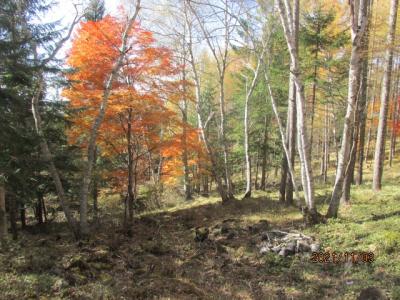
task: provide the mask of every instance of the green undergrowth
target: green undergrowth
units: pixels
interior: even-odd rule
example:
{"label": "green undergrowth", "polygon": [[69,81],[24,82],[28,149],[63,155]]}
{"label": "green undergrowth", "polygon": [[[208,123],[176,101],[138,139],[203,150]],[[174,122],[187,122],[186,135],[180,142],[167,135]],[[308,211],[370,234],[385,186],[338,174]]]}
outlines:
{"label": "green undergrowth", "polygon": [[[366,172],[366,182],[361,186],[352,188],[350,205],[341,205],[339,217],[311,227],[306,227],[297,208],[280,205],[276,187],[270,187],[267,192],[254,191],[251,199],[241,200],[241,195],[237,195],[237,200],[223,206],[217,196],[201,197],[191,201],[186,201],[171,194],[168,205],[138,214],[134,226],[132,239],[120,233],[116,216],[121,209],[120,196],[104,196],[100,204],[102,211],[102,224],[88,241],[77,242],[73,240],[64,224],[55,222],[39,233],[21,232],[18,242],[9,241],[0,248],[0,299],[334,299],[357,299],[360,291],[368,287],[380,288],[390,299],[400,299],[400,179],[395,169],[387,169],[382,191],[376,194],[371,191],[370,173]],[[258,236],[250,232],[247,228],[266,219],[272,228],[285,231],[296,230],[313,237],[320,243],[324,252],[343,252],[361,251],[374,253],[374,261],[370,263],[313,263],[308,255],[299,255],[283,258],[274,254],[260,255],[258,245],[260,241]],[[232,238],[221,241],[196,242],[193,238],[195,228],[204,227],[212,229],[227,220],[234,225],[236,232]],[[316,198],[320,213],[326,212],[332,186],[317,183]]]}

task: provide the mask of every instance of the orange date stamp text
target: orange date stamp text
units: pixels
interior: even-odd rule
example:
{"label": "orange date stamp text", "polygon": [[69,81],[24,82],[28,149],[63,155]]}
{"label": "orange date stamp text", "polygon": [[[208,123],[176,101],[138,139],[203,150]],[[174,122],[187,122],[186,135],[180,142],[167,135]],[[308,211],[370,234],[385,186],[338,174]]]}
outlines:
{"label": "orange date stamp text", "polygon": [[375,256],[373,252],[357,251],[346,252],[328,251],[322,251],[320,252],[312,252],[310,260],[314,263],[331,263],[335,264],[352,262],[350,263],[371,263],[375,260]]}

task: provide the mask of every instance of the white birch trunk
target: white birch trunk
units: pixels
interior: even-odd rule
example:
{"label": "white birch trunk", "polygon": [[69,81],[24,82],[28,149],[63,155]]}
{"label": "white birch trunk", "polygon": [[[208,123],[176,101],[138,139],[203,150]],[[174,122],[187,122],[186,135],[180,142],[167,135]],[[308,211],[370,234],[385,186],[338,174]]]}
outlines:
{"label": "white birch trunk", "polygon": [[253,72],[253,76],[252,81],[250,87],[248,87],[247,77],[245,78],[246,84],[245,108],[244,115],[244,146],[245,150],[246,172],[246,189],[245,193],[244,198],[248,198],[251,197],[252,180],[251,177],[251,164],[249,150],[249,105],[250,99],[254,91],[259,74],[266,47],[264,47],[261,53],[258,58],[256,68]]}
{"label": "white birch trunk", "polygon": [[219,97],[219,112],[220,116],[219,121],[219,125],[220,141],[222,146],[223,158],[224,180],[226,188],[227,200],[234,199],[232,182],[231,179],[231,174],[229,162],[229,151],[226,136],[225,87],[225,78],[228,62],[229,46],[232,30],[232,24],[229,23],[232,17],[228,10],[228,0],[224,0],[224,7],[222,8],[223,16],[220,20],[223,30],[223,38],[221,38],[222,42],[218,41],[216,42],[211,35],[210,30],[206,28],[197,11],[192,6],[190,1],[185,2],[188,6],[195,17],[202,32],[205,40],[215,60],[218,73]]}
{"label": "white birch trunk", "polygon": [[[249,96],[248,98],[246,94],[245,104],[244,119],[244,148],[245,152],[246,172],[246,189],[245,193],[244,198],[248,198],[251,197],[251,186],[252,182],[251,177],[251,167],[249,151],[249,132],[248,128],[249,124],[248,120],[249,100]],[[246,93],[247,91],[247,79],[246,81]]]}
{"label": "white birch trunk", "polygon": [[352,144],[351,142],[353,135],[354,123],[354,114],[356,110],[356,104],[358,92],[358,79],[360,76],[360,61],[363,49],[362,44],[363,36],[366,31],[368,21],[367,6],[368,0],[360,0],[361,2],[353,0],[350,1],[351,11],[352,50],[351,52],[349,76],[349,81],[347,107],[345,116],[341,147],[339,155],[335,182],[328,210],[326,217],[336,217],[338,212],[341,197],[343,190],[343,184],[348,163],[350,159],[350,148]]}
{"label": "white birch trunk", "polygon": [[311,165],[308,149],[308,139],[305,118],[305,99],[303,83],[300,78],[299,63],[294,36],[294,25],[292,13],[289,2],[288,0],[278,0],[278,7],[288,47],[291,60],[291,71],[296,87],[297,95],[296,93],[297,127],[297,144],[300,160],[302,184],[306,203],[309,211],[312,215],[316,214],[314,199],[314,190]]}
{"label": "white birch trunk", "polygon": [[203,143],[208,156],[210,160],[212,169],[211,170],[212,174],[217,186],[218,193],[219,193],[223,203],[229,201],[229,197],[225,187],[223,185],[222,180],[222,176],[220,176],[218,166],[214,152],[207,138],[205,131],[210,121],[213,117],[212,113],[204,123],[202,118],[200,106],[201,102],[201,87],[200,78],[195,58],[193,46],[192,25],[190,18],[188,14],[188,4],[185,0],[184,5],[185,23],[187,27],[188,39],[188,43],[187,48],[189,55],[189,63],[192,69],[195,91],[196,112],[199,132],[200,132],[200,138]]}
{"label": "white birch trunk", "polygon": [[286,143],[286,138],[280,117],[278,111],[275,99],[273,96],[271,86],[270,86],[267,74],[265,74],[265,78],[267,85],[271,102],[272,107],[277,121],[282,143],[284,150],[285,155],[288,162],[288,168],[290,176],[291,181],[294,188],[297,205],[300,207],[301,205],[300,195],[299,193],[294,171],[294,167],[290,159],[290,153]]}
{"label": "white birch trunk", "polygon": [[395,38],[396,24],[397,20],[398,0],[391,0],[390,8],[389,27],[389,32],[387,38],[387,47],[385,57],[385,70],[382,84],[381,99],[378,128],[377,131],[377,136],[375,149],[373,173],[373,191],[379,191],[382,187],[382,182],[383,168],[385,156],[385,146],[387,126],[387,118],[391,85],[392,70],[393,62],[393,51]]}

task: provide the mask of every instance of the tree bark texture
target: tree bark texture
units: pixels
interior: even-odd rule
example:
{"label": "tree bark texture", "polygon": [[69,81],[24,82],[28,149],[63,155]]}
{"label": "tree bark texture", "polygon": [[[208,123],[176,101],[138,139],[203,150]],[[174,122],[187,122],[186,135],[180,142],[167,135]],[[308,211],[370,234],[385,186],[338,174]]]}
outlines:
{"label": "tree bark texture", "polygon": [[387,47],[385,57],[385,67],[382,85],[380,110],[376,141],[374,160],[373,177],[373,191],[380,191],[382,187],[383,168],[385,156],[385,147],[387,124],[387,118],[391,83],[393,60],[393,52],[395,37],[396,24],[397,20],[398,0],[391,0],[389,22],[389,32],[387,38]]}
{"label": "tree bark texture", "polygon": [[362,42],[366,29],[368,23],[367,4],[370,0],[350,0],[351,22],[351,26],[352,46],[350,62],[348,96],[346,114],[345,114],[341,148],[340,150],[336,175],[335,182],[328,210],[326,217],[337,217],[340,201],[342,195],[344,182],[346,173],[350,159],[352,141],[354,126],[354,116],[356,112],[356,105],[357,101],[359,80],[361,68],[360,67],[360,61],[362,53]]}

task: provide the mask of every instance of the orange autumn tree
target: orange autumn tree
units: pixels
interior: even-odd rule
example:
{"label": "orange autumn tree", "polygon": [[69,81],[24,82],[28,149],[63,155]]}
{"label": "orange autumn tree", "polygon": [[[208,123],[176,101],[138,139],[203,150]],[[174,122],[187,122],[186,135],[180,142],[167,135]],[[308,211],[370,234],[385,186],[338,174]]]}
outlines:
{"label": "orange autumn tree", "polygon": [[[175,79],[179,68],[172,63],[170,50],[155,46],[155,40],[152,33],[135,24],[130,32],[124,59],[110,93],[103,119],[99,128],[97,143],[103,154],[113,161],[113,166],[107,175],[116,189],[126,190],[126,224],[129,228],[133,218],[133,204],[136,197],[138,182],[149,180],[155,169],[161,169],[163,159],[162,154],[167,146],[171,149],[178,145],[170,142],[176,139],[178,134],[163,134],[174,131],[169,129],[182,127],[182,123],[177,121],[176,114],[165,104],[176,101],[180,91]],[[104,92],[104,84],[119,50],[116,46],[119,42],[118,37],[123,27],[118,19],[107,15],[104,19],[96,22],[91,21],[81,24],[69,55],[68,63],[75,71],[67,75],[72,85],[62,93],[70,100],[70,106],[75,112],[72,118],[73,125],[69,132],[70,142],[86,148],[91,127],[101,106]],[[171,160],[171,156],[167,154],[166,161]]]}
{"label": "orange autumn tree", "polygon": [[140,39],[136,37],[139,30],[135,21],[140,9],[140,0],[137,0],[133,14],[119,19],[108,16],[101,21],[81,23],[81,27],[78,31],[73,41],[73,45],[67,63],[76,71],[68,76],[71,81],[71,88],[65,92],[65,96],[71,99],[72,106],[83,108],[88,117],[82,119],[82,125],[88,129],[86,136],[87,143],[83,163],[82,184],[80,194],[80,217],[79,228],[80,234],[85,236],[89,234],[88,219],[88,195],[96,153],[96,143],[100,127],[103,122],[111,92],[119,83],[119,74],[127,56],[132,54],[135,45],[139,44]]}
{"label": "orange autumn tree", "polygon": [[[182,122],[179,123],[177,128],[180,133],[174,133],[168,141],[166,141],[161,149],[161,154],[164,160],[162,175],[163,182],[169,185],[173,185],[177,184],[178,180],[184,176],[184,163],[182,158],[185,150],[182,141],[185,139],[186,150],[188,154],[188,165],[191,170],[191,182],[195,185],[199,185],[201,180],[201,175],[209,175],[207,170],[208,166],[208,158],[205,152],[202,144],[199,139],[199,134],[198,129]],[[186,133],[182,132],[184,127],[186,127]]]}
{"label": "orange autumn tree", "polygon": [[157,174],[154,172],[161,160],[159,153],[161,148],[165,142],[162,132],[168,127],[176,121],[176,114],[165,107],[165,101],[161,99],[155,94],[137,93],[130,88],[124,91],[122,91],[110,100],[110,108],[107,113],[99,141],[99,145],[103,150],[104,154],[110,158],[114,163],[115,167],[109,174],[114,183],[114,188],[120,190],[126,190],[126,209],[128,223],[133,219],[133,203],[137,196],[137,188],[139,183],[151,180],[157,181]]}
{"label": "orange autumn tree", "polygon": [[[208,157],[201,141],[199,131],[188,120],[189,111],[195,103],[193,85],[190,81],[186,79],[187,70],[186,63],[176,58],[179,72],[177,80],[169,83],[168,94],[168,107],[180,116],[179,122],[168,128],[168,132],[165,132],[166,141],[161,150],[161,154],[163,158],[162,178],[162,183],[172,186],[182,183],[186,201],[192,199],[192,190],[199,192],[200,183],[205,179],[208,174]],[[205,190],[205,194],[208,194],[208,179],[204,184]]]}

